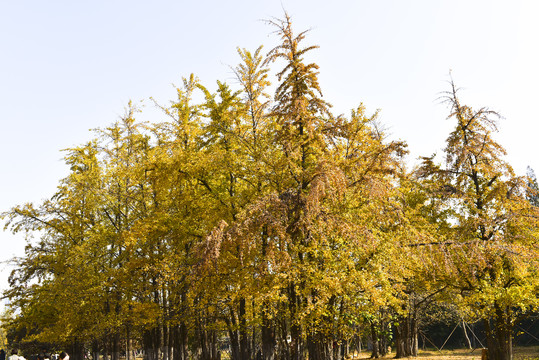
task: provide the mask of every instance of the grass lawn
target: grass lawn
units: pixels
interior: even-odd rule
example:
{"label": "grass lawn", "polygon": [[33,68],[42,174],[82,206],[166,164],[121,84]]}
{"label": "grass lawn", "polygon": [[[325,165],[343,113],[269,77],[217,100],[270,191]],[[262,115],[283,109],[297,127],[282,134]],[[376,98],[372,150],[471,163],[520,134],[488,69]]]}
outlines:
{"label": "grass lawn", "polygon": [[[440,351],[434,350],[420,350],[417,359],[420,360],[481,360],[481,349],[477,349],[473,351],[466,349],[459,349],[455,350],[444,350]],[[539,346],[533,347],[515,347],[513,350],[513,360],[539,360]],[[366,359],[370,358],[370,352],[362,352],[351,359]],[[394,358],[395,354],[394,351],[382,359],[390,359]]]}

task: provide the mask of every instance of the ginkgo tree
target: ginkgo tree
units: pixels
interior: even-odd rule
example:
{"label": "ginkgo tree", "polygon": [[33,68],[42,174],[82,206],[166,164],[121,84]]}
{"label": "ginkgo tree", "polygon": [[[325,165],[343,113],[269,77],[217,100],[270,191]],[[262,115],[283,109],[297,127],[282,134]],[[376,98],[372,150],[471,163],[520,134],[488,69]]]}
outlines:
{"label": "ginkgo tree", "polygon": [[11,287],[5,294],[14,310],[12,324],[28,330],[26,341],[45,341],[71,352],[74,360],[82,360],[84,349],[91,349],[95,359],[106,353],[118,360],[121,348],[143,348],[147,360],[217,359],[226,344],[232,359],[343,360],[353,339],[368,333],[375,357],[385,354],[393,331],[399,357],[417,354],[418,314],[422,304],[454,296],[463,316],[480,316],[489,327],[491,356],[506,360],[510,354],[511,328],[519,316],[537,308],[537,209],[529,200],[533,190],[502,159],[503,149],[491,139],[492,112],[461,106],[454,87],[447,98],[458,125],[447,141],[447,161],[442,167],[429,157],[414,174],[405,168],[406,143],[387,139],[375,113],[370,115],[362,103],[346,116],[332,114],[330,103],[323,99],[318,64],[307,60],[317,46],[305,45],[307,32],[294,33],[290,16],[269,21],[280,43],[269,51],[237,49],[241,64],[233,68],[235,83],[217,82],[214,90],[191,75],[176,90],[177,98],[166,105],[156,104],[164,117],[150,122],[138,121],[139,110],[130,103],[125,116],[105,129],[99,129],[87,144],[67,150],[65,160],[70,170],[53,197],[42,204],[20,206],[3,213],[11,230],[33,232],[40,238],[30,242],[11,277]]}
{"label": "ginkgo tree", "polygon": [[419,172],[432,189],[431,201],[439,203],[439,208],[446,216],[445,240],[432,245],[438,248],[432,253],[439,265],[436,277],[454,291],[454,299],[460,307],[464,316],[482,319],[486,331],[489,358],[507,360],[512,359],[512,345],[513,329],[520,319],[539,305],[537,294],[539,283],[538,272],[539,252],[537,236],[538,222],[537,208],[527,200],[527,182],[525,178],[515,176],[512,167],[504,160],[505,150],[494,139],[498,114],[486,108],[474,109],[461,103],[457,89],[451,80],[451,88],[444,97],[450,108],[449,118],[457,123],[447,139],[445,151],[445,163],[441,165],[436,164],[433,157],[425,158]]}
{"label": "ginkgo tree", "polygon": [[[274,327],[273,336],[263,336],[262,358],[319,359],[341,357],[342,342],[350,335],[357,315],[349,314],[389,305],[392,290],[387,276],[393,265],[390,260],[396,239],[394,230],[400,226],[393,218],[399,203],[391,201],[395,180],[405,151],[402,142],[385,143],[382,132],[376,126],[375,117],[367,117],[363,106],[353,111],[350,118],[331,116],[328,104],[322,100],[316,65],[304,63],[304,57],[314,46],[302,47],[305,32],[294,35],[289,18],[271,21],[283,43],[269,52],[269,61],[284,60],[283,70],[278,73],[279,84],[275,96],[275,104],[269,113],[266,122],[273,125],[272,142],[278,146],[270,162],[264,164],[267,169],[274,169],[267,194],[262,194],[237,216],[234,222],[220,227],[207,239],[207,252],[217,255],[208,265],[209,270],[216,268],[223,273],[235,272],[231,256],[239,256],[238,263],[256,277],[256,289],[251,289],[256,304],[262,304],[263,329]],[[368,308],[367,302],[378,304]]]}

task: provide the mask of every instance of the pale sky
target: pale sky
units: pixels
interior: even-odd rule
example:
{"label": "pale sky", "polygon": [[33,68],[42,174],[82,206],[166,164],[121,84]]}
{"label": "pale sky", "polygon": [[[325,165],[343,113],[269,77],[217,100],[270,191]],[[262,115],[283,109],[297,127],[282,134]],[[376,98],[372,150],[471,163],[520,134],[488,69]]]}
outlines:
{"label": "pale sky", "polygon": [[[146,103],[144,119],[159,121],[164,118],[153,110],[150,95],[164,104],[175,97],[172,83],[180,84],[182,77],[194,72],[209,89],[215,89],[215,80],[222,80],[236,86],[229,67],[238,64],[237,46],[254,51],[262,43],[267,51],[277,43],[273,29],[260,20],[283,16],[283,8],[291,15],[297,32],[310,28],[306,43],[321,46],[308,57],[320,65],[320,81],[325,100],[333,104],[335,113],[347,113],[362,102],[370,113],[380,108],[381,120],[393,138],[408,141],[411,163],[419,156],[440,152],[454,124],[446,119],[448,109],[437,100],[441,91],[448,90],[449,70],[461,91],[461,101],[475,108],[486,106],[503,114],[497,139],[508,151],[508,160],[518,174],[524,174],[528,164],[539,173],[535,139],[539,134],[539,115],[535,106],[539,101],[539,1],[453,0],[442,1],[326,0],[228,0],[224,1],[122,0],[65,1],[53,0],[0,0],[0,121],[2,137],[0,144],[0,212],[27,202],[38,203],[52,196],[60,179],[68,174],[60,150],[83,143],[93,138],[89,129],[107,126],[119,118],[129,99]],[[25,241],[23,236],[0,231],[0,288],[6,288],[10,268],[5,262],[13,256],[23,254]]]}

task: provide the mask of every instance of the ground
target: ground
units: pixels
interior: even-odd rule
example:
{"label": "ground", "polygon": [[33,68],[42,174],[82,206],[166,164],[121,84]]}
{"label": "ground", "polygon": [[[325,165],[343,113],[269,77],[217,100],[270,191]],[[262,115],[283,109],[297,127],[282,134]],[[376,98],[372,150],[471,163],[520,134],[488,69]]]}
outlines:
{"label": "ground", "polygon": [[[473,351],[466,349],[459,349],[457,350],[444,350],[440,351],[434,350],[420,350],[419,355],[416,359],[419,360],[481,360],[481,349],[477,349]],[[539,360],[539,346],[533,347],[515,347],[513,350],[513,360]],[[370,353],[366,352],[362,352],[354,357],[356,359],[366,359],[370,358]],[[392,353],[381,359],[390,359],[394,358],[395,354]],[[413,357],[408,359],[414,359]]]}

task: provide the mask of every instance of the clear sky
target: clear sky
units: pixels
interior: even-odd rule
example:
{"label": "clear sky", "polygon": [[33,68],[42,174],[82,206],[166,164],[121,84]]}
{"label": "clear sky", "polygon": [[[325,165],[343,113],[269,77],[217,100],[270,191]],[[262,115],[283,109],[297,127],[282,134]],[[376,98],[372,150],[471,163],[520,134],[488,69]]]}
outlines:
{"label": "clear sky", "polygon": [[[229,67],[239,62],[236,46],[254,50],[263,43],[267,51],[277,43],[271,28],[260,20],[282,16],[284,8],[292,17],[296,31],[312,28],[306,42],[321,46],[308,58],[320,64],[320,82],[326,100],[333,104],[335,113],[345,113],[363,102],[369,113],[381,108],[381,120],[392,138],[408,141],[411,160],[440,151],[453,124],[446,119],[447,108],[437,100],[440,92],[448,90],[449,70],[462,91],[460,99],[473,107],[487,106],[503,115],[498,140],[509,152],[508,158],[518,174],[524,174],[528,165],[539,171],[535,140],[538,136],[539,116],[536,106],[539,102],[539,1],[455,0],[355,0],[225,0],[151,0],[104,0],[84,1],[0,0],[0,212],[27,202],[38,203],[52,195],[60,179],[67,174],[61,150],[91,140],[89,129],[104,127],[117,120],[129,100],[143,100],[147,110],[145,120],[162,119],[153,109],[149,96],[164,104],[175,97],[172,85],[193,72],[212,90],[217,79],[235,83]],[[5,288],[10,267],[5,262],[14,255],[23,255],[24,236],[0,232],[0,288]]]}

